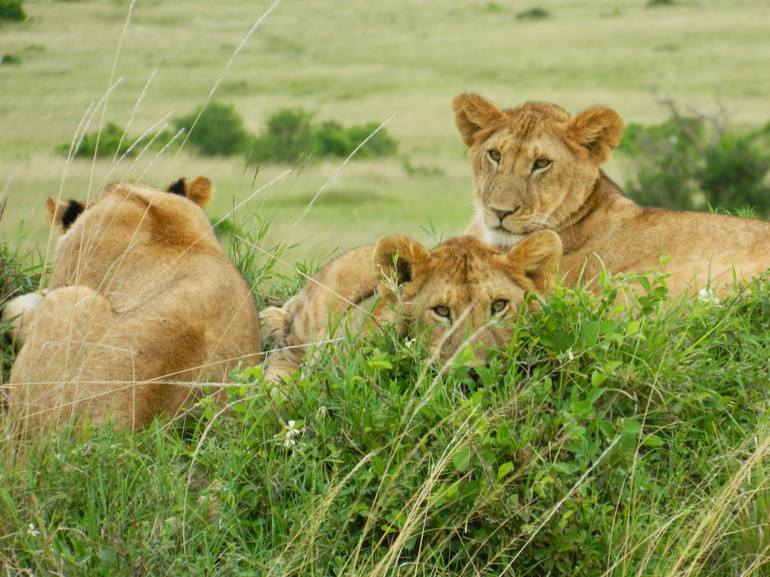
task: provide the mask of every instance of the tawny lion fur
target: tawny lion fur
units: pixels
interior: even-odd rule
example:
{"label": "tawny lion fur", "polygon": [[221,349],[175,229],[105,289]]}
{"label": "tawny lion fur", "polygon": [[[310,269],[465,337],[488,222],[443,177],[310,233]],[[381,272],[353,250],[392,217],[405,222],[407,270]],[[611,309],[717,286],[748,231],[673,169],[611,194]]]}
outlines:
{"label": "tawny lion fur", "polygon": [[[201,390],[197,383],[222,383],[234,366],[259,362],[260,344],[257,313],[248,286],[225,256],[202,209],[211,194],[210,181],[201,177],[188,184],[180,180],[175,194],[140,184],[120,183],[106,187],[87,207],[75,201],[59,204],[49,199],[48,206],[52,220],[66,229],[58,243],[50,286],[45,295],[25,295],[7,305],[4,318],[16,317],[14,331],[21,348],[13,366],[9,384],[9,413],[26,436],[46,427],[57,427],[75,420],[97,425],[110,421],[118,428],[140,428],[159,415],[174,416]],[[62,219],[68,211],[75,219]]]}
{"label": "tawny lion fur", "polygon": [[552,103],[529,102],[515,108],[503,110],[477,94],[460,94],[453,101],[456,125],[467,147],[475,179],[476,212],[466,232],[489,243],[508,248],[533,231],[548,229],[558,232],[564,245],[561,269],[566,282],[573,283],[581,277],[595,288],[594,280],[603,267],[612,273],[645,272],[657,268],[662,256],[671,257],[662,269],[670,275],[668,286],[672,294],[697,290],[708,284],[717,291],[734,283],[746,281],[770,268],[770,223],[713,214],[671,211],[638,206],[599,169],[619,143],[623,132],[623,121],[616,111],[597,105],[573,116]]}
{"label": "tawny lion fur", "polygon": [[348,331],[356,335],[384,324],[394,324],[400,335],[419,339],[438,359],[447,360],[464,344],[470,344],[474,354],[472,365],[485,364],[489,347],[504,346],[511,339],[510,322],[528,291],[544,294],[561,255],[561,244],[556,233],[546,231],[529,237],[509,250],[495,249],[469,236],[450,239],[430,251],[415,241],[399,235],[385,237],[375,246],[366,246],[349,251],[327,264],[292,298],[281,308],[269,307],[260,313],[264,340],[271,340],[276,350],[267,359],[267,378],[272,382],[278,381],[297,367],[304,357],[309,345],[338,337]]}

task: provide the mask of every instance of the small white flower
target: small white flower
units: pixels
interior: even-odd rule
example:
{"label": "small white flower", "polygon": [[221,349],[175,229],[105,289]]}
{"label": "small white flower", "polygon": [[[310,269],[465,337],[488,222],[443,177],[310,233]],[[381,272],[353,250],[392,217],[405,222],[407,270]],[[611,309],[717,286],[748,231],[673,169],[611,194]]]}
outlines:
{"label": "small white flower", "polygon": [[33,537],[36,537],[40,535],[40,533],[32,523],[31,522],[28,526],[27,530],[27,534]]}
{"label": "small white flower", "polygon": [[417,339],[414,338],[407,338],[405,341],[405,346],[408,348],[412,348]]}
{"label": "small white flower", "polygon": [[717,305],[719,305],[721,301],[714,293],[711,289],[705,287],[700,289],[698,296],[699,299],[704,302],[708,302]]}
{"label": "small white flower", "polygon": [[295,420],[288,420],[287,427],[283,434],[276,435],[278,442],[283,445],[284,448],[290,449],[295,447],[297,443],[296,439],[302,432],[302,427],[297,427],[297,424]]}

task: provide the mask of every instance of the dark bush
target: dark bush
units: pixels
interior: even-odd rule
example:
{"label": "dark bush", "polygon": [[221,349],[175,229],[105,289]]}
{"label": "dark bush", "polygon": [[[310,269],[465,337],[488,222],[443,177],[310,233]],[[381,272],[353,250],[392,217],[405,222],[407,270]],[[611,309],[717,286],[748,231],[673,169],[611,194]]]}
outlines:
{"label": "dark bush", "polygon": [[[346,127],[335,121],[327,121],[317,126],[312,123],[313,115],[304,109],[281,109],[269,117],[265,132],[253,140],[249,158],[255,161],[294,162],[304,154],[312,154],[317,157],[347,157],[378,128],[379,123],[371,123]],[[397,143],[383,128],[373,135],[356,154],[356,158],[365,158],[392,155],[397,150]]]}
{"label": "dark bush", "polygon": [[[397,148],[397,143],[384,128],[381,128],[366,144],[357,154],[363,157],[387,156],[394,154]],[[379,125],[378,123],[370,123],[360,126],[353,126],[348,129],[350,137],[355,148],[375,131]]]}
{"label": "dark bush", "polygon": [[22,21],[26,19],[26,14],[22,5],[22,0],[0,0],[0,20],[15,21]]}
{"label": "dark bush", "polygon": [[192,114],[176,119],[173,125],[178,129],[184,129],[189,135],[188,142],[201,154],[207,156],[225,156],[239,153],[247,148],[249,136],[244,127],[242,119],[232,106],[215,102],[213,102],[201,110],[200,108]]}
{"label": "dark bush", "polygon": [[327,121],[320,125],[316,133],[317,144],[318,148],[318,154],[322,156],[347,156],[355,147],[357,143],[353,142],[351,138],[350,131],[335,121]]}
{"label": "dark bush", "polygon": [[[123,138],[124,130],[115,124],[110,122],[103,127],[100,134],[96,131],[84,135],[74,153],[74,157],[86,157],[91,158],[95,156],[100,158],[109,157],[125,153],[131,146],[133,142],[130,138]],[[64,155],[69,154],[70,144],[63,144],[56,148],[58,152]]]}
{"label": "dark bush", "polygon": [[650,8],[665,6],[671,6],[675,5],[675,0],[649,0],[646,4],[647,7]]}
{"label": "dark bush", "polygon": [[265,132],[259,136],[253,139],[250,157],[258,161],[295,162],[303,154],[311,153],[314,147],[315,139],[311,123],[312,115],[304,110],[297,108],[289,108],[280,110],[269,117]]}
{"label": "dark bush", "polygon": [[760,142],[770,134],[768,129],[742,134],[729,130],[726,119],[706,116],[684,116],[669,102],[671,114],[669,119],[658,125],[648,127],[632,124],[627,126],[621,149],[633,159],[637,176],[627,187],[630,195],[644,205],[686,210],[702,209],[709,206],[731,210],[751,206],[761,213],[770,212],[770,189],[765,180],[770,168],[770,156],[766,151],[768,147]]}
{"label": "dark bush", "polygon": [[17,55],[11,54],[5,53],[7,54],[0,54],[0,65],[17,65],[21,64],[21,60]]}
{"label": "dark bush", "polygon": [[517,19],[522,19],[539,20],[549,18],[551,15],[549,11],[544,8],[538,6],[523,11],[518,13],[516,16]]}

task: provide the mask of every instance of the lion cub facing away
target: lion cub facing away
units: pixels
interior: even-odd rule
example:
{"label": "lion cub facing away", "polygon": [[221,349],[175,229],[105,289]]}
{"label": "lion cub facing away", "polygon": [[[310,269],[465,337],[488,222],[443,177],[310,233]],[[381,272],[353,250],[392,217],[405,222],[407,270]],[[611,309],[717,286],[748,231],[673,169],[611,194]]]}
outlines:
{"label": "lion cub facing away", "polygon": [[98,424],[111,420],[117,428],[138,428],[149,424],[156,415],[175,415],[197,389],[184,385],[193,382],[221,382],[239,362],[253,364],[260,361],[258,318],[249,287],[225,256],[202,209],[212,193],[209,180],[200,177],[189,184],[182,180],[163,191],[141,184],[118,183],[104,188],[87,207],[75,201],[58,204],[49,198],[48,207],[53,221],[65,229],[57,247],[49,290],[45,296],[26,295],[8,304],[3,316],[14,317],[15,338],[22,346],[10,373],[8,409],[24,435],[76,419]]}
{"label": "lion cub facing away", "polygon": [[367,246],[352,250],[331,261],[306,283],[302,290],[281,308],[271,306],[260,313],[264,338],[272,341],[275,349],[268,359],[266,376],[269,381],[276,382],[299,366],[309,345],[322,342],[350,331],[356,334],[383,324],[394,324],[400,335],[419,339],[438,359],[447,360],[465,343],[473,345],[476,366],[487,362],[487,348],[506,345],[511,334],[506,322],[514,317],[527,292],[544,293],[558,264],[562,248],[558,235],[548,230],[532,235],[509,250],[496,249],[468,236],[452,238],[430,251],[415,241],[399,235],[385,237],[375,246]]}

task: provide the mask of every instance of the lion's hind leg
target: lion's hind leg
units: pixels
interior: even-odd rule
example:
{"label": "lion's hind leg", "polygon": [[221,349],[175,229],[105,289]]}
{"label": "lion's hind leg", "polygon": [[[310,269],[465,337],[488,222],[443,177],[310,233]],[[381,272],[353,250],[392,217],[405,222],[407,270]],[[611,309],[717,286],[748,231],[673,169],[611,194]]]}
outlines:
{"label": "lion's hind leg", "polygon": [[105,332],[114,323],[114,316],[108,301],[89,287],[71,286],[50,291],[35,307],[30,322],[23,330],[23,345],[13,365],[9,381],[9,414],[16,419],[24,432],[31,433],[43,427],[64,425],[77,417],[86,416],[97,422],[105,406],[94,390],[103,389],[91,381],[92,373],[89,360]]}

